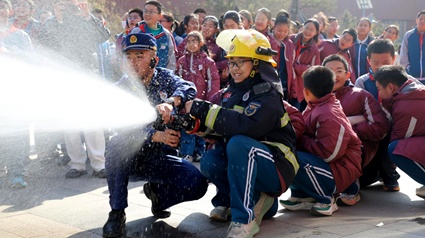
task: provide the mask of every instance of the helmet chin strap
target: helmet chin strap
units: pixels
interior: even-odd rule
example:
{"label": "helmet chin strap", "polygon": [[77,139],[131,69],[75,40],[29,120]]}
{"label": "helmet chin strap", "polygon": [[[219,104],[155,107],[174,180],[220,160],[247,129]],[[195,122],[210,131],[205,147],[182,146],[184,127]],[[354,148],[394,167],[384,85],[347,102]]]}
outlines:
{"label": "helmet chin strap", "polygon": [[254,66],[250,73],[250,76],[252,79],[255,75],[257,71],[256,69],[257,69],[259,64],[259,60],[257,59],[253,59],[253,66]]}

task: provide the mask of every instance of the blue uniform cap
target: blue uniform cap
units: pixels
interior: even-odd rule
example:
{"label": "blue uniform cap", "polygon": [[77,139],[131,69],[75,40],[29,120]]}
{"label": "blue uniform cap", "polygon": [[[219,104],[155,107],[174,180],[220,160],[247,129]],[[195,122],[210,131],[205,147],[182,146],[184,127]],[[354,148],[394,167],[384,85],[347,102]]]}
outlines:
{"label": "blue uniform cap", "polygon": [[152,50],[156,51],[157,49],[156,44],[156,40],[151,34],[141,33],[134,33],[127,35],[125,38],[125,44],[124,51],[131,50]]}

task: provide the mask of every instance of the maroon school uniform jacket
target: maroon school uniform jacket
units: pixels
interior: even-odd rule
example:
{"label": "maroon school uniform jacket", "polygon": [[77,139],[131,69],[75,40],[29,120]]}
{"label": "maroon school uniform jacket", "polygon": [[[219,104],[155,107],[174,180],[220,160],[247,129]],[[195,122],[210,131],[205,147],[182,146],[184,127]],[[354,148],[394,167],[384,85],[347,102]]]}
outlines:
{"label": "maroon school uniform jacket", "polygon": [[227,63],[227,59],[224,58],[224,50],[221,48],[216,44],[216,40],[213,38],[207,38],[209,39],[205,39],[205,44],[206,44],[209,51],[211,57],[214,61],[219,72],[222,71],[228,67]]}
{"label": "maroon school uniform jacket", "polygon": [[393,153],[399,155],[404,156],[422,165],[425,165],[425,104],[425,86],[413,80],[409,79],[400,87],[399,91],[388,100],[383,100],[383,105],[391,114],[393,122],[391,136],[391,141],[399,140],[398,144]]}
{"label": "maroon school uniform jacket", "polygon": [[287,101],[283,100],[284,106],[285,109],[288,114],[292,125],[296,134],[297,139],[300,138],[301,138],[305,131],[305,126],[302,114],[298,109],[294,107],[289,103]]}
{"label": "maroon school uniform jacket", "polygon": [[295,35],[291,35],[290,38],[295,46],[295,58],[293,66],[295,71],[296,76],[295,77],[296,91],[289,95],[298,99],[298,102],[301,102],[304,98],[303,92],[304,86],[303,80],[301,76],[308,68],[312,66],[321,64],[319,51],[314,41],[311,40],[310,44],[306,46],[304,50],[301,53],[300,48],[302,37],[302,33]]}
{"label": "maroon school uniform jacket", "polygon": [[[389,122],[384,112],[381,108],[379,102],[370,93],[363,89],[354,87],[352,84],[347,84],[342,88],[336,91],[335,92],[335,96],[340,102],[346,117],[362,115],[366,120],[351,126],[361,141],[363,146],[363,156],[362,167],[365,167],[375,155],[377,151],[379,142],[389,131]],[[348,79],[346,83],[349,83]]]}
{"label": "maroon school uniform jacket", "polygon": [[320,45],[318,47],[320,54],[320,59],[322,63],[326,57],[333,54],[337,54],[342,56],[343,57],[344,57],[348,64],[349,70],[351,74],[350,79],[353,84],[355,83],[356,79],[355,74],[353,70],[351,55],[350,48],[348,48],[344,50],[340,50],[339,45],[339,40],[341,39],[335,38],[333,39],[328,39],[322,40]]}
{"label": "maroon school uniform jacket", "polygon": [[337,192],[342,192],[358,178],[361,174],[361,142],[352,128],[341,107],[339,100],[337,100],[334,94],[331,93],[317,100],[309,102],[307,108],[303,111],[303,116],[306,127],[306,130],[301,140],[300,148],[321,158],[330,165],[333,176],[336,184]]}
{"label": "maroon school uniform jacket", "polygon": [[217,92],[220,88],[220,78],[214,61],[204,52],[198,52],[194,53],[186,52],[177,62],[176,73],[181,77],[186,80],[194,83],[197,89],[197,93],[196,98],[204,100],[210,100],[213,94]]}

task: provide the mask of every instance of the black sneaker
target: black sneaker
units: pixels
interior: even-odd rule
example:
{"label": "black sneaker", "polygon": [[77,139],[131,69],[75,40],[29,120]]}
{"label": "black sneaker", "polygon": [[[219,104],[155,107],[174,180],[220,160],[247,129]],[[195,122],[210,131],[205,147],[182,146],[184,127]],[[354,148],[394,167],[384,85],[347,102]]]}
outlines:
{"label": "black sneaker", "polygon": [[92,176],[100,178],[105,178],[107,177],[105,169],[102,169],[98,171],[93,171],[93,172]]}
{"label": "black sneaker", "polygon": [[103,232],[102,236],[107,238],[118,237],[126,237],[126,223],[125,225],[126,219],[126,215],[124,209],[122,210],[112,210],[109,214],[108,220],[107,221],[103,227]]}
{"label": "black sneaker", "polygon": [[70,169],[66,174],[66,178],[77,178],[88,173],[86,172],[88,171],[84,170],[80,171],[76,169]]}
{"label": "black sneaker", "polygon": [[57,161],[56,159],[58,165],[61,166],[69,165],[67,164],[69,163],[71,159],[70,158],[67,154],[63,154],[63,155],[57,157]]}
{"label": "black sneaker", "polygon": [[172,214],[168,211],[166,211],[160,208],[159,198],[153,190],[150,183],[146,183],[145,185],[144,183],[143,189],[144,193],[148,199],[150,199],[152,203],[151,210],[152,214],[157,218],[167,218]]}

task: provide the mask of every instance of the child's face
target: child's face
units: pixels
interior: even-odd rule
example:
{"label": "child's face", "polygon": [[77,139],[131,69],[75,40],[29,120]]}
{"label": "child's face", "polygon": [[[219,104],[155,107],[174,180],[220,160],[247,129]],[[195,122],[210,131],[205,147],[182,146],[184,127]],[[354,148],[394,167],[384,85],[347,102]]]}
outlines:
{"label": "child's face", "polygon": [[335,91],[343,87],[345,83],[350,77],[350,72],[347,72],[345,68],[343,63],[339,61],[335,60],[336,61],[331,61],[326,63],[324,66],[327,67],[333,71],[336,77],[335,79],[335,83],[333,89],[333,91]]}
{"label": "child's face", "polygon": [[213,21],[209,20],[207,20],[202,24],[201,28],[202,30],[202,34],[205,39],[213,37],[214,34],[216,33],[217,29]]}
{"label": "child's face", "polygon": [[135,12],[133,12],[129,14],[128,21],[130,28],[130,29],[134,28],[137,23],[141,21],[142,21],[142,20],[141,16],[137,13]]}
{"label": "child's face", "polygon": [[193,17],[192,17],[188,23],[185,27],[186,27],[186,33],[189,33],[196,30],[196,31],[199,30],[199,23],[197,19]]}
{"label": "child's face", "polygon": [[393,28],[388,28],[384,33],[383,37],[386,39],[388,39],[392,41],[393,42],[397,39],[398,35],[398,33],[397,29]]}
{"label": "child's face", "polygon": [[255,20],[255,24],[256,30],[261,32],[262,31],[266,30],[269,24],[269,20],[265,14],[261,12],[258,12],[256,17]]}
{"label": "child's face", "polygon": [[373,72],[375,73],[378,69],[380,67],[386,65],[393,65],[395,59],[395,55],[393,58],[390,53],[382,53],[378,54],[376,53],[372,53],[370,59],[369,57],[367,58]]}
{"label": "child's face", "polygon": [[318,35],[318,31],[317,31],[315,26],[314,23],[310,22],[305,25],[304,24],[303,33],[303,41],[308,41],[313,38],[317,33]]}
{"label": "child's face", "polygon": [[238,23],[231,19],[225,19],[224,24],[223,22],[223,26],[225,30],[230,29],[241,29],[240,25]]}
{"label": "child's face", "polygon": [[281,41],[287,37],[289,33],[289,24],[276,24],[274,28],[274,34],[275,38],[279,41]]}
{"label": "child's face", "polygon": [[189,52],[194,53],[199,51],[202,45],[200,41],[197,37],[191,36],[187,37],[186,48]]}
{"label": "child's face", "polygon": [[383,99],[387,99],[391,97],[395,92],[394,91],[394,85],[390,83],[385,87],[384,87],[378,82],[376,82],[376,86],[378,90],[379,96],[379,97]]}
{"label": "child's face", "polygon": [[420,32],[424,32],[425,30],[425,14],[421,14],[416,20],[417,27]]}
{"label": "child's face", "polygon": [[368,21],[366,20],[361,20],[358,24],[356,28],[358,35],[362,36],[367,35],[370,31],[370,26]]}
{"label": "child's face", "polygon": [[355,40],[350,34],[346,33],[345,33],[341,36],[340,37],[338,42],[340,50],[344,50],[352,46]]}
{"label": "child's face", "polygon": [[248,19],[242,16],[242,21],[244,29],[250,29],[251,27],[249,22]]}
{"label": "child's face", "polygon": [[339,28],[338,21],[335,20],[335,21],[330,22],[327,28],[328,33],[332,34],[336,34],[338,32]]}

